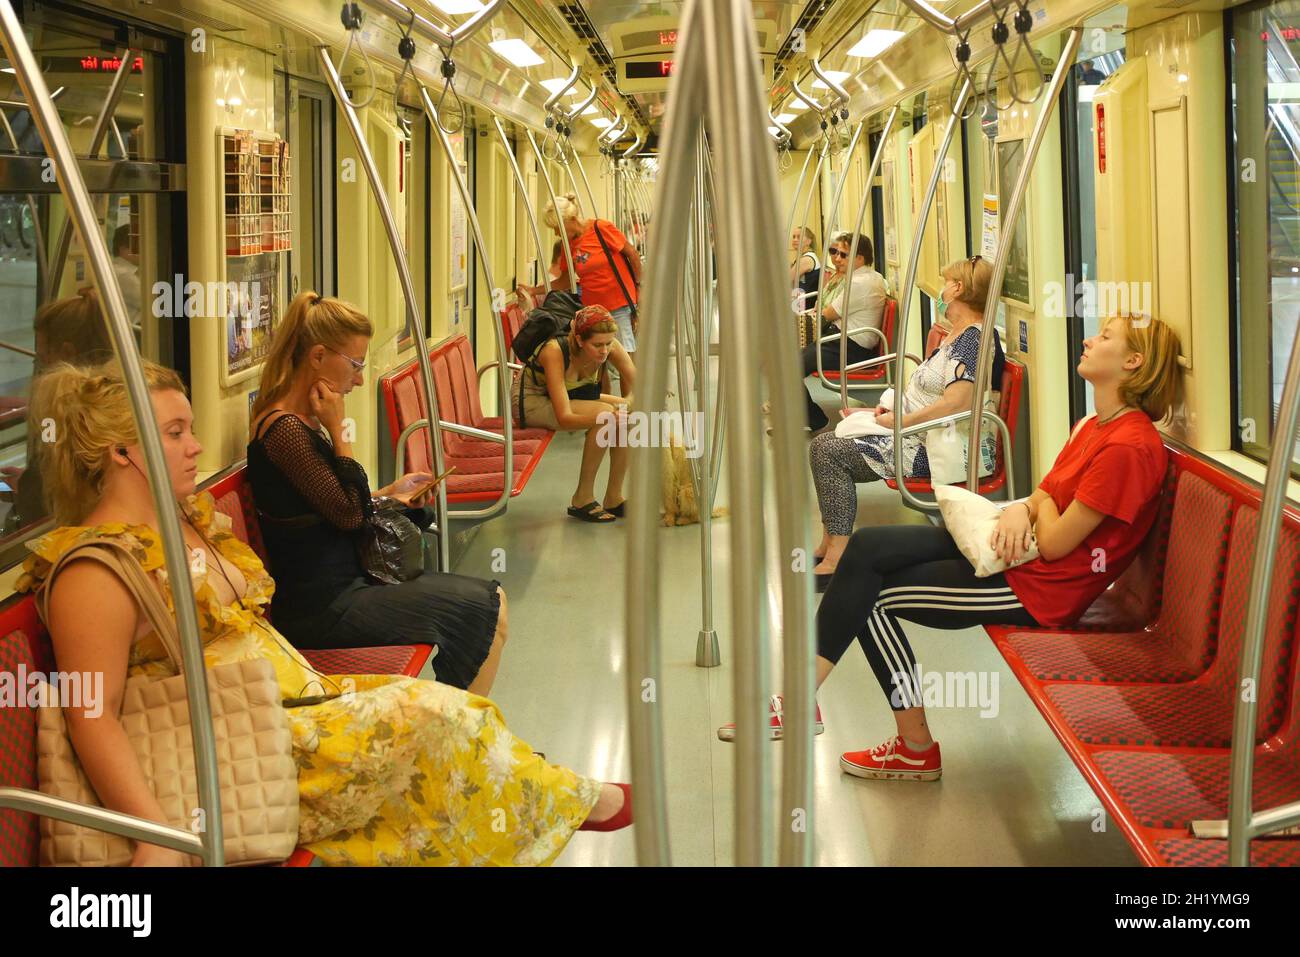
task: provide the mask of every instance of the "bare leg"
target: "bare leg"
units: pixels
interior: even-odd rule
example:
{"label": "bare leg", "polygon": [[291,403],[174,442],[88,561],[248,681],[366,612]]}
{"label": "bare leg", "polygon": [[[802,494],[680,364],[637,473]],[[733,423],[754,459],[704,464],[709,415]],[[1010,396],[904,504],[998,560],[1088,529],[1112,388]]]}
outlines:
{"label": "bare leg", "polygon": [[575,508],[584,506],[596,499],[594,487],[596,477],[606,450],[598,440],[603,430],[602,425],[598,424],[587,430],[580,469],[579,482],[571,503]]}
{"label": "bare leg", "polygon": [[848,543],[850,536],[844,535],[826,535],[827,547],[821,561],[814,569],[814,574],[830,574],[834,572],[842,555]]}
{"label": "bare leg", "polygon": [[495,680],[499,668],[502,652],[507,639],[508,629],[507,604],[506,595],[503,589],[498,587],[497,591],[500,598],[499,612],[496,631],[488,655],[475,678],[467,690],[472,693],[482,696],[487,696]]}
{"label": "bare leg", "polygon": [[623,484],[629,464],[629,449],[625,446],[614,446],[610,451],[610,468],[603,505],[607,509],[619,506],[625,499]]}
{"label": "bare leg", "polygon": [[924,707],[918,707],[895,712],[895,716],[898,732],[909,745],[920,750],[924,750],[930,746],[934,740],[931,735],[926,719]]}

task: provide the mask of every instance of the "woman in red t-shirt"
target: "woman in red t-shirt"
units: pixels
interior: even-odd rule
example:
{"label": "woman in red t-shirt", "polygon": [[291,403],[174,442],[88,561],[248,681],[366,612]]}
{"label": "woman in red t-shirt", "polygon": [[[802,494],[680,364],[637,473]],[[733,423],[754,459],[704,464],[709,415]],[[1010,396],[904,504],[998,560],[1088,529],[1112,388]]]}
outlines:
{"label": "woman in red t-shirt", "polygon": [[[584,306],[600,305],[608,309],[618,326],[617,340],[635,362],[638,290],[641,280],[642,264],[636,248],[613,223],[604,220],[584,218],[575,193],[559,195],[545,208],[544,221],[558,233],[563,228],[567,236]],[[569,284],[569,265],[561,258],[561,276],[552,282],[552,288],[567,288]],[[543,291],[542,287],[520,287],[533,296]]]}
{"label": "woman in red t-shirt", "polygon": [[[1086,340],[1077,373],[1093,385],[1097,414],[1081,421],[1034,495],[1006,506],[990,541],[1005,561],[1021,558],[1033,529],[1041,557],[1000,574],[978,579],[945,528],[927,526],[889,526],[858,529],[851,538],[818,611],[817,683],[820,687],[854,639],[858,639],[895,713],[898,734],[871,750],[843,754],[840,766],[848,773],[865,778],[936,780],[941,774],[940,752],[926,722],[917,663],[899,619],[945,630],[995,623],[1029,626],[1063,626],[1072,623],[1128,566],[1155,519],[1167,465],[1165,448],[1153,422],[1164,420],[1182,399],[1178,337],[1166,323],[1144,317],[1110,319],[1096,336]],[[781,715],[773,703],[772,737],[780,737]]]}

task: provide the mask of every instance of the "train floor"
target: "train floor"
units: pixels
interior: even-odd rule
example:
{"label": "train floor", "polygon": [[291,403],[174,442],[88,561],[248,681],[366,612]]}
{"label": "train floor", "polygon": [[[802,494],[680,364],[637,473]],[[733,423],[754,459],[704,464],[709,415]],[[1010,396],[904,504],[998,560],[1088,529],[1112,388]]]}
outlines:
{"label": "train floor", "polygon": [[[820,865],[1136,865],[1136,859],[981,628],[947,633],[909,625],[908,632],[924,672],[973,672],[981,701],[961,700],[956,688],[930,715],[943,749],[944,775],[938,783],[872,782],[844,775],[837,764],[841,752],[874,746],[894,731],[887,705],[857,645],[851,649],[818,696],[827,730],[815,739],[814,859]],[[557,435],[527,489],[509,504],[508,517],[481,524],[456,569],[486,576],[495,559],[509,598],[510,636],[493,694],[513,731],[550,759],[604,780],[627,781],[630,775],[625,694],[623,604],[627,525],[621,521],[607,527],[578,522],[565,515],[577,476],[582,440],[579,434]],[[733,746],[717,739],[716,728],[733,719],[729,599],[729,518],[714,520],[714,608],[723,666],[705,670],[694,664],[701,619],[700,526],[660,528],[662,583],[662,682],[669,830],[673,864],[709,866],[733,864]],[[608,835],[579,833],[559,859],[561,865],[633,865],[636,857],[631,830]],[[860,489],[859,525],[925,521],[883,486]],[[781,742],[770,743],[774,797],[777,793]],[[781,665],[774,651],[768,674],[778,683]],[[718,497],[725,505],[725,474]]]}

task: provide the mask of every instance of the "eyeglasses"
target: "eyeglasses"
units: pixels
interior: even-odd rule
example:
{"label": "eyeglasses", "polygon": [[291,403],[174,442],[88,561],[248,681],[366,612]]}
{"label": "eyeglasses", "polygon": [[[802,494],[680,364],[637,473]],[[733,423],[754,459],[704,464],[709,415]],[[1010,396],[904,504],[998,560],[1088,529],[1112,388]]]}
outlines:
{"label": "eyeglasses", "polygon": [[328,350],[346,359],[351,365],[355,372],[360,373],[364,371],[365,365],[365,360],[359,361],[331,347],[325,346]]}
{"label": "eyeglasses", "polygon": [[846,258],[848,254],[846,250],[834,249],[833,247],[830,251],[830,256],[833,258]]}

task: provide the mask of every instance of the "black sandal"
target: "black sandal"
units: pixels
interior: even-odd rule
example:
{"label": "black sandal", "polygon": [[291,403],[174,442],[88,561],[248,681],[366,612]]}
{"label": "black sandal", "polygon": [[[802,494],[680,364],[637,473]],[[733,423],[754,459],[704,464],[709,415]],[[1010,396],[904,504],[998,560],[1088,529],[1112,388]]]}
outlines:
{"label": "black sandal", "polygon": [[[601,524],[608,524],[614,520],[614,516],[604,510],[595,500],[582,507],[570,507],[566,510],[569,516],[586,522]],[[599,516],[609,516],[604,518]]]}
{"label": "black sandal", "polygon": [[625,517],[626,499],[615,507],[603,509],[609,514],[621,519]]}

